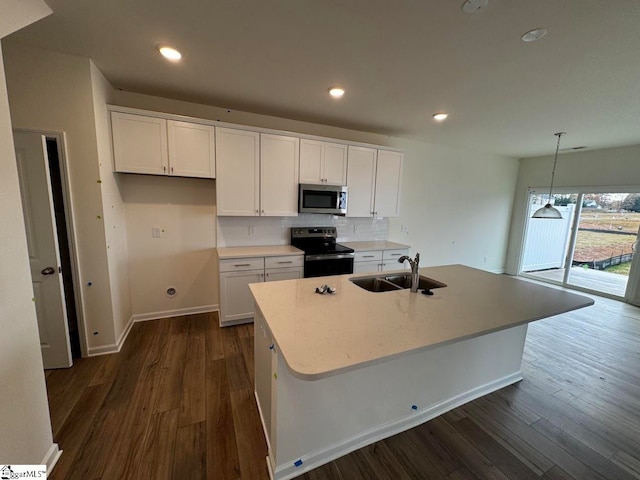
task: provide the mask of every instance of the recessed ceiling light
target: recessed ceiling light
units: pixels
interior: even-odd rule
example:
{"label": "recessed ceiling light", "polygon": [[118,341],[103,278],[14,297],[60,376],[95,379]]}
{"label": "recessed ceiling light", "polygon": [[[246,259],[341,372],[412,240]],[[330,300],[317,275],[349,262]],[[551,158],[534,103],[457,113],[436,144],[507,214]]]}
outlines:
{"label": "recessed ceiling light", "polygon": [[547,34],[547,30],[543,28],[538,28],[540,29],[534,29],[526,33],[521,37],[523,42],[533,42],[538,40],[542,38]]}
{"label": "recessed ceiling light", "polygon": [[340,98],[344,95],[345,91],[345,90],[339,87],[331,87],[329,90],[330,95],[335,98]]}
{"label": "recessed ceiling light", "polygon": [[463,12],[470,14],[476,13],[485,8],[488,3],[488,0],[468,0],[463,4],[462,8]]}
{"label": "recessed ceiling light", "polygon": [[181,52],[171,47],[165,46],[159,46],[158,49],[161,54],[162,55],[167,59],[175,62],[180,60],[182,56]]}
{"label": "recessed ceiling light", "polygon": [[448,114],[440,112],[433,115],[434,120],[438,121],[439,122],[444,121],[448,116]]}

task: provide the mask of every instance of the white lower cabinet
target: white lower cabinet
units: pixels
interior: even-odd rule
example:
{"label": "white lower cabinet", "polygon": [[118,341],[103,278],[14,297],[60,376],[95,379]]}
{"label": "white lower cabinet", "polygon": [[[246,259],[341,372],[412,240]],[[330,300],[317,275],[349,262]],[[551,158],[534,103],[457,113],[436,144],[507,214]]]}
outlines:
{"label": "white lower cabinet", "polygon": [[270,281],[297,279],[303,277],[303,255],[290,256],[238,258],[224,259],[219,261],[220,281],[220,326],[226,326],[252,322],[255,313],[254,300],[249,288],[249,284]]}
{"label": "white lower cabinet", "polygon": [[364,251],[356,252],[354,260],[354,274],[365,273],[374,273],[384,271],[389,271],[407,268],[406,263],[403,266],[396,261],[402,256],[410,254],[408,249],[396,249],[394,250],[388,250]]}

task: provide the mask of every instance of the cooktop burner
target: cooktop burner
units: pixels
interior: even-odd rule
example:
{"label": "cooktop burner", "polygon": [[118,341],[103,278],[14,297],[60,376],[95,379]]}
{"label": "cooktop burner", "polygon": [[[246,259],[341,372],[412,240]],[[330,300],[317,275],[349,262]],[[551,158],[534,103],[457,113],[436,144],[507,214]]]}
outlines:
{"label": "cooktop burner", "polygon": [[336,243],[337,231],[336,227],[295,227],[291,229],[291,245],[301,249],[308,255],[317,255],[346,254],[353,253],[354,250],[345,246]]}

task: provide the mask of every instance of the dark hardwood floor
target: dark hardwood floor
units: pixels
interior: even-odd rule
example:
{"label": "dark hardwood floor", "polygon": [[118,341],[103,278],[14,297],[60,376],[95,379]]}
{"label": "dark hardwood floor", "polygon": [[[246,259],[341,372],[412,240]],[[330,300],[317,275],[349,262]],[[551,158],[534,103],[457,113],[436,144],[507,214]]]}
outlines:
{"label": "dark hardwood floor", "polygon": [[[306,480],[403,479],[623,479],[640,478],[640,309],[598,297],[593,307],[530,324],[525,350],[522,382],[469,403],[423,425],[357,451],[299,477]],[[253,394],[253,328],[249,325],[219,329],[215,313],[136,323],[120,354],[80,359],[72,369],[48,371],[46,375],[54,438],[64,452],[52,474],[52,479],[236,479],[259,480],[268,478],[265,461],[266,446]]]}

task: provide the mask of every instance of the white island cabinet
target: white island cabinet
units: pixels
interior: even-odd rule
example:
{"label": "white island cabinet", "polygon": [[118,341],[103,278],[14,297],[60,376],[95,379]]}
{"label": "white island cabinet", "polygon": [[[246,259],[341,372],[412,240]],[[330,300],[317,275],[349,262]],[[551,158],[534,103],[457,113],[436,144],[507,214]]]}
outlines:
{"label": "white island cabinet", "polygon": [[254,330],[255,393],[268,447],[267,463],[272,479],[279,480],[293,478],[350,452],[423,423],[451,409],[522,379],[520,368],[528,323],[594,304],[590,298],[508,277],[457,265],[421,269],[421,274],[444,283],[446,287],[434,289],[432,297],[404,290],[374,293],[360,288],[349,280],[353,275],[330,277],[337,293],[330,295],[315,295],[312,288],[319,282],[313,278],[286,282],[252,284],[250,288],[256,303]]}

